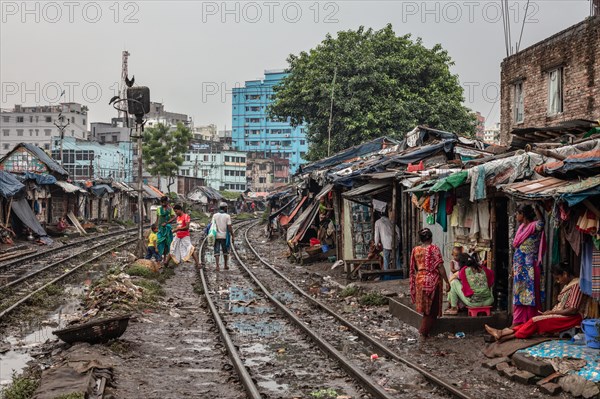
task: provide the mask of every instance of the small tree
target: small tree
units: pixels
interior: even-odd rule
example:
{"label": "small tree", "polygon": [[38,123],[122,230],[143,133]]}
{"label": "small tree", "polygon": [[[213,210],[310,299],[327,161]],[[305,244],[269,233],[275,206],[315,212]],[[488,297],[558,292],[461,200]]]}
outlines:
{"label": "small tree", "polygon": [[167,188],[171,193],[171,186],[174,182],[178,171],[184,161],[184,155],[188,148],[193,135],[189,128],[179,122],[174,130],[163,124],[160,123],[155,126],[145,129],[143,140],[143,161],[146,168],[152,176],[163,176],[168,178]]}

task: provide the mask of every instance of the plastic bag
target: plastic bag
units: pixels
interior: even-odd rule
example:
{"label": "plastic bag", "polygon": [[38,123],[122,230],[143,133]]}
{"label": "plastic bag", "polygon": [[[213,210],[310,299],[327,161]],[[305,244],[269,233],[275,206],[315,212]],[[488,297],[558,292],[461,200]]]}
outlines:
{"label": "plastic bag", "polygon": [[216,238],[217,234],[217,228],[215,223],[214,222],[214,218],[211,222],[209,231],[208,232],[207,240],[209,245],[213,246],[215,243]]}

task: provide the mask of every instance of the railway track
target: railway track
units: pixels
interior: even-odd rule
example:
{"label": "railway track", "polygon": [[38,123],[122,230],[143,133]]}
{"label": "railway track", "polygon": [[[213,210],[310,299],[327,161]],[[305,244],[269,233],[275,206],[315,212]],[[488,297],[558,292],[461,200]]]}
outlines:
{"label": "railway track", "polygon": [[[0,287],[0,322],[22,305],[51,285],[59,282],[98,259],[128,244],[135,242],[137,238],[134,231],[120,231],[122,232],[93,237],[84,242],[89,243],[93,240],[97,244],[88,246],[81,242],[75,243],[85,248],[65,257],[59,256],[61,251],[73,247],[73,245],[65,246],[46,251],[38,256],[48,255],[49,259],[42,262],[23,264],[21,259],[19,265],[9,270],[13,274],[13,278]],[[91,251],[97,251],[96,255],[80,261],[81,256],[89,255]]]}
{"label": "railway track", "polygon": [[[275,270],[266,266],[271,266],[254,250],[247,237],[247,232],[257,224],[251,223],[246,229],[242,246],[233,249],[237,262],[231,265],[231,270],[218,273],[204,271],[200,273],[208,303],[222,338],[236,370],[250,397],[308,397],[325,388],[331,388],[353,397],[393,398],[404,397],[436,398],[452,396],[466,399],[471,397],[418,366],[399,356],[325,306],[313,300],[308,294]],[[276,350],[274,356],[254,356],[251,350],[265,341],[282,347],[285,353],[290,352],[291,356],[280,356],[282,349]],[[406,376],[417,375],[419,382],[424,377],[428,382],[416,383]],[[281,380],[286,380],[285,388],[281,388]],[[222,290],[223,284],[227,285],[229,290]],[[376,360],[370,354],[381,356]],[[254,291],[252,287],[259,287],[260,291]]]}
{"label": "railway track", "polygon": [[400,355],[385,345],[379,340],[371,335],[342,316],[337,312],[323,303],[313,298],[310,294],[303,290],[296,284],[290,280],[260,255],[252,245],[248,237],[248,229],[244,232],[244,240],[245,244],[256,258],[271,272],[281,278],[289,286],[294,288],[294,290],[312,304],[314,308],[320,309],[336,321],[340,323],[366,344],[370,346],[378,355],[394,360],[407,366],[421,374],[428,381],[454,397],[464,399],[474,399],[471,395],[464,391],[459,389],[442,378],[426,370],[414,362]]}
{"label": "railway track", "polygon": [[70,248],[77,247],[91,243],[99,239],[126,234],[137,231],[138,227],[110,232],[105,234],[97,235],[74,241],[64,245],[48,249],[44,251],[40,251],[14,259],[0,262],[0,272],[3,272],[15,266],[21,265],[25,262],[43,257],[52,256],[56,253],[63,251]]}

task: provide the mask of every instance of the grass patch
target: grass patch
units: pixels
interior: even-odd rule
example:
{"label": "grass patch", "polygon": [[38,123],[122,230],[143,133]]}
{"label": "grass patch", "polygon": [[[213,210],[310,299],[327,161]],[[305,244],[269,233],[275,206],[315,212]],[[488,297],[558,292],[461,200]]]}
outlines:
{"label": "grass patch", "polygon": [[338,397],[338,392],[334,389],[329,388],[327,389],[322,389],[314,391],[310,393],[310,397],[317,399],[334,399]]}
{"label": "grass patch", "polygon": [[168,279],[175,275],[175,273],[174,268],[167,268],[163,267],[158,274],[155,274],[154,276],[158,282],[162,283],[161,284],[165,283]]}
{"label": "grass patch", "polygon": [[124,342],[117,340],[116,340],[111,343],[108,347],[111,351],[117,354],[123,354],[129,352],[130,349],[128,344]]}
{"label": "grass patch", "polygon": [[145,279],[140,279],[139,281],[135,281],[134,284],[142,288],[143,292],[142,301],[146,303],[150,303],[158,301],[159,298],[165,295],[165,293],[160,284],[156,281],[149,280]]}
{"label": "grass patch", "polygon": [[133,264],[126,269],[125,272],[131,276],[138,276],[146,278],[155,278],[157,274],[153,272],[149,269],[143,266]]}
{"label": "grass patch", "polygon": [[211,219],[211,217],[206,215],[205,213],[197,210],[190,210],[189,214],[192,219],[194,219],[193,221],[200,224],[205,225],[209,223]]}
{"label": "grass patch", "polygon": [[355,286],[347,286],[340,292],[339,296],[343,298],[350,297],[348,296],[353,296],[357,295],[359,291],[359,287]]}
{"label": "grass patch", "polygon": [[17,377],[15,373],[13,373],[12,380],[11,384],[6,387],[2,393],[2,399],[28,399],[32,397],[36,390],[38,386],[39,382],[31,378],[25,377]]}
{"label": "grass patch", "polygon": [[359,302],[361,305],[370,306],[382,306],[387,304],[388,302],[388,298],[384,296],[377,292],[370,292],[360,297]]}
{"label": "grass patch", "polygon": [[203,296],[205,293],[202,283],[199,280],[194,283],[193,284],[193,289],[196,294],[200,296]]}
{"label": "grass patch", "polygon": [[235,219],[240,221],[244,221],[248,220],[256,218],[255,217],[255,215],[251,213],[239,213],[234,216]]}

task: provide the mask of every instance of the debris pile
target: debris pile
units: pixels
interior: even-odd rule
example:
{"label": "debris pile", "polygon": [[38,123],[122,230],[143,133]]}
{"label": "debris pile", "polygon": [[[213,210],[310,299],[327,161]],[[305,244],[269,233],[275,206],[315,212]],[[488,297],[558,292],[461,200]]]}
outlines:
{"label": "debris pile", "polygon": [[132,309],[135,304],[141,299],[143,289],[133,283],[130,276],[124,272],[116,275],[109,275],[95,286],[90,291],[86,299],[86,311],[84,315],[84,319],[94,316],[102,312],[114,310]]}

